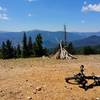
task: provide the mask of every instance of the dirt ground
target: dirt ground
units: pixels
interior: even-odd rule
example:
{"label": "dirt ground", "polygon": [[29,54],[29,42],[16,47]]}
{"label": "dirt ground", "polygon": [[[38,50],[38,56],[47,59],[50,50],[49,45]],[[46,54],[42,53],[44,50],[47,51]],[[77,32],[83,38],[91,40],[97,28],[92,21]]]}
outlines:
{"label": "dirt ground", "polygon": [[95,74],[100,76],[100,55],[91,55],[89,56],[77,56],[78,59],[69,61],[65,60],[58,60],[51,58],[38,58],[20,59],[2,60],[0,60],[0,100],[96,100],[96,98],[100,98],[100,86],[92,88],[87,91],[84,90],[76,85],[69,84],[65,82],[64,78],[72,75],[79,72],[80,68],[79,68],[82,63],[85,67],[85,73],[90,76],[93,71]]}

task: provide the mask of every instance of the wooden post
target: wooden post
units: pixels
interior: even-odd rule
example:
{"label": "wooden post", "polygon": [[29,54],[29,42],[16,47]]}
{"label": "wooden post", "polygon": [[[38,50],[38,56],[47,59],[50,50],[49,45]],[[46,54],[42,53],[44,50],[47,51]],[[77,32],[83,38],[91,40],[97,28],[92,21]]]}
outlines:
{"label": "wooden post", "polygon": [[64,45],[67,45],[67,34],[66,29],[66,25],[64,25]]}

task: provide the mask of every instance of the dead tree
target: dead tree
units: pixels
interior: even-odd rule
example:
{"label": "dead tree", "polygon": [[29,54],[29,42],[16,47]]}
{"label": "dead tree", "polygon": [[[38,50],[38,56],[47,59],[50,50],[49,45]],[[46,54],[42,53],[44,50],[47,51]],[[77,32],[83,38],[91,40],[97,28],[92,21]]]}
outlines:
{"label": "dead tree", "polygon": [[64,46],[62,46],[62,41],[60,41],[60,48],[55,55],[56,59],[78,59],[69,53],[68,52],[65,48],[67,46],[68,46],[67,38],[66,25],[64,25]]}
{"label": "dead tree", "polygon": [[69,53],[68,52],[62,45],[62,42],[60,42],[60,48],[55,55],[56,59],[78,59]]}

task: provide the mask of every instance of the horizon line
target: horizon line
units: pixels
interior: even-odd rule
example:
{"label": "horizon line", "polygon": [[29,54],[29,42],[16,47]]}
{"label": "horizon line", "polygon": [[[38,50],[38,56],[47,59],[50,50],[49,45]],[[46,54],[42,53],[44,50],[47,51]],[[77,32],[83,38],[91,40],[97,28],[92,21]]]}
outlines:
{"label": "horizon line", "polygon": [[[32,29],[28,30],[24,30],[14,31],[7,30],[9,31],[5,30],[7,31],[1,30],[0,31],[1,32],[23,32],[36,31],[42,31],[55,32],[63,32],[63,30],[50,30],[38,29]],[[66,31],[69,32],[76,32],[80,33],[83,32],[81,33],[92,32],[100,32],[100,31]]]}

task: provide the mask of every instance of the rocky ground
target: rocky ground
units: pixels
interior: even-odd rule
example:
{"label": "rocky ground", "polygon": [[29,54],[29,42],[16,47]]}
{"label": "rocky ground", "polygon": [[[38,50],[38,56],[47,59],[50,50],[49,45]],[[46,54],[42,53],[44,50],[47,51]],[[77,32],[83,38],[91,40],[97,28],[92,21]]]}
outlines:
{"label": "rocky ground", "polygon": [[100,76],[100,55],[92,55],[90,56],[77,56],[78,59],[73,60],[69,61],[65,60],[56,60],[52,58],[38,58],[20,59],[2,60],[0,60],[0,100],[96,100],[96,99],[100,100],[100,86],[92,88],[87,91],[84,90],[76,85],[69,84],[65,82],[64,78],[70,76],[71,76],[75,73],[78,73],[80,69],[80,65],[83,64],[85,67],[85,73],[90,76],[93,71],[95,74]]}

